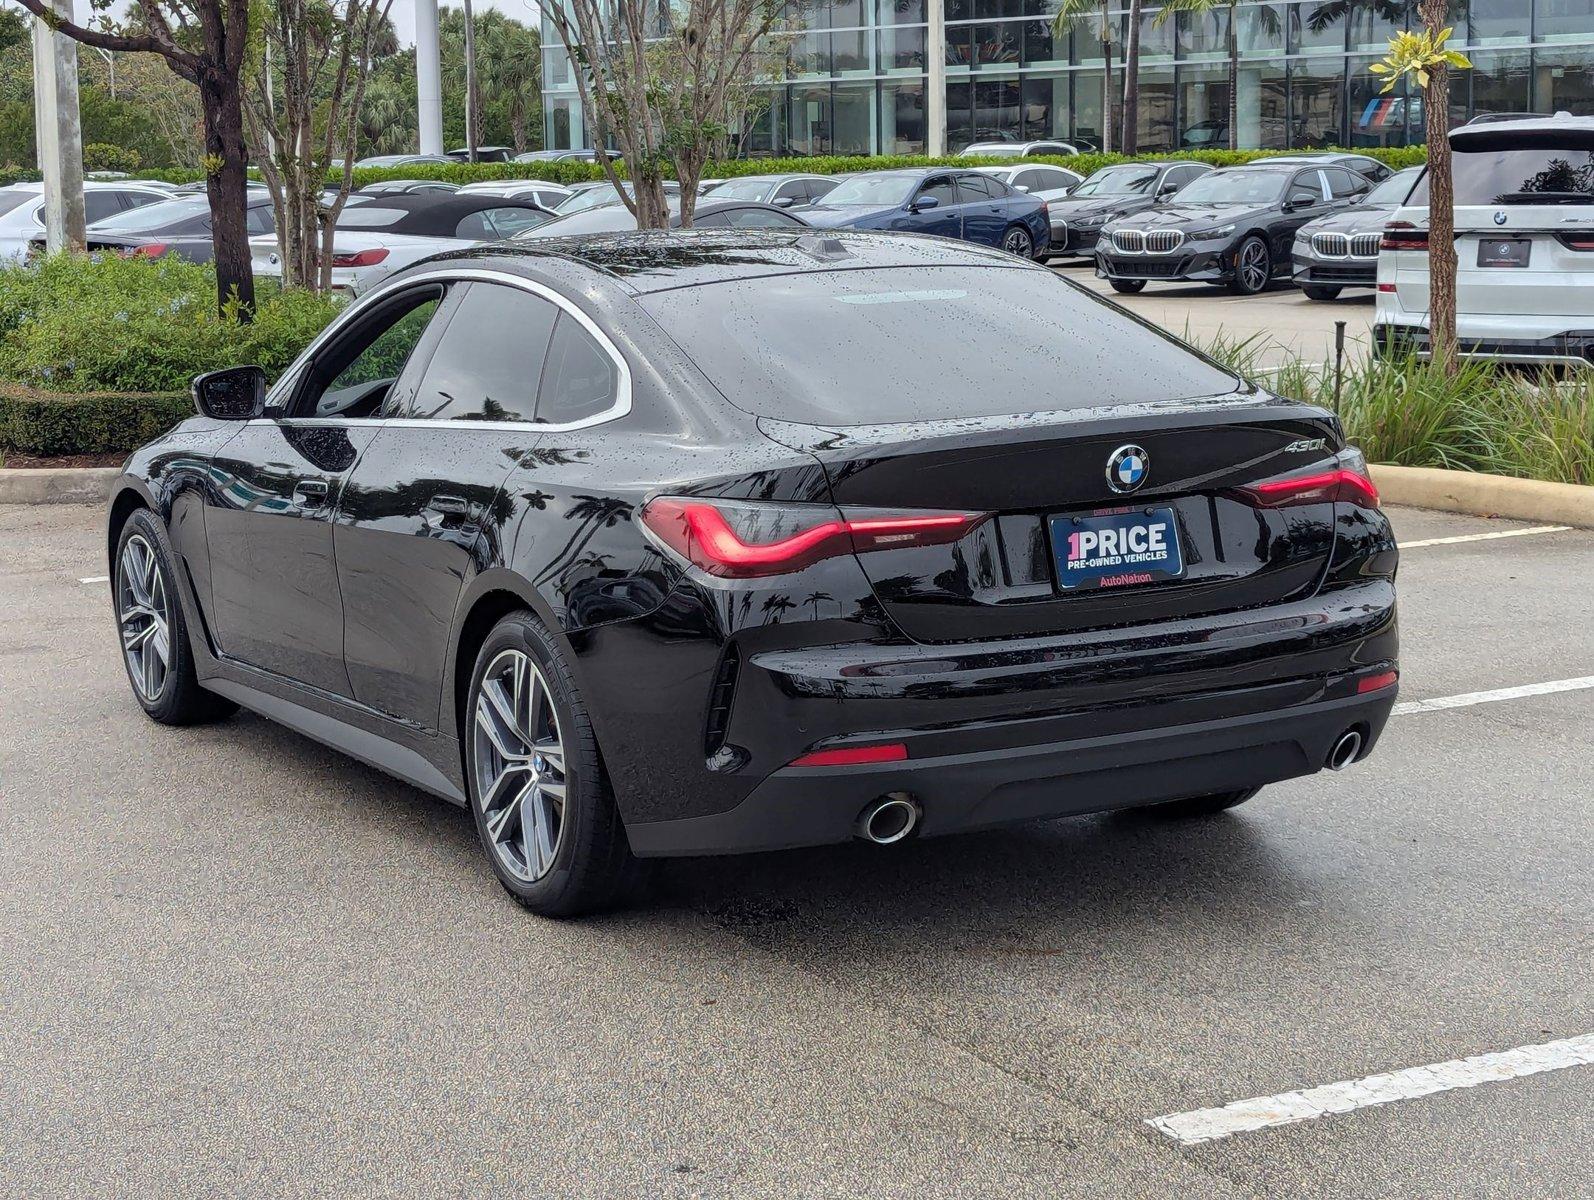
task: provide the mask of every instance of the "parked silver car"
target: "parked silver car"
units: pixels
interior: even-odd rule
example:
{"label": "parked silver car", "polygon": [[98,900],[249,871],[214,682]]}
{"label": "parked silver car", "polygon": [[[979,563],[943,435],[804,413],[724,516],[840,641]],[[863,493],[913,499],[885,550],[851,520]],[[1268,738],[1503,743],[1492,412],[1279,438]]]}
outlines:
{"label": "parked silver car", "polygon": [[1333,301],[1344,287],[1375,287],[1379,249],[1384,226],[1410,194],[1423,168],[1411,167],[1389,177],[1351,207],[1310,222],[1297,231],[1292,249],[1294,280],[1310,300]]}

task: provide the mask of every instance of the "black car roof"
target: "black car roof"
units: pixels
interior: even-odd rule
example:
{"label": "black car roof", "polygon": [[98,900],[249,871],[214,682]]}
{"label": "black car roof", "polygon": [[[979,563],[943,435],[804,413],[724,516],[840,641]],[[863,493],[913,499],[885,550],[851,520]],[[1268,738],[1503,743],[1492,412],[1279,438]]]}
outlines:
{"label": "black car roof", "polygon": [[[523,208],[547,211],[533,202],[493,193],[449,193],[436,192],[421,194],[365,193],[372,198],[358,208],[359,212],[368,214],[375,210],[400,210],[406,215],[378,228],[389,232],[425,236],[451,236],[462,218],[487,209],[504,208]],[[369,225],[361,223],[349,228],[370,229]]]}
{"label": "black car roof", "polygon": [[426,260],[431,265],[448,263],[497,268],[530,277],[544,276],[578,287],[596,272],[638,294],[742,278],[846,269],[918,266],[985,266],[1032,269],[999,250],[956,241],[911,235],[823,229],[783,231],[716,229],[633,232],[505,242],[458,251]]}

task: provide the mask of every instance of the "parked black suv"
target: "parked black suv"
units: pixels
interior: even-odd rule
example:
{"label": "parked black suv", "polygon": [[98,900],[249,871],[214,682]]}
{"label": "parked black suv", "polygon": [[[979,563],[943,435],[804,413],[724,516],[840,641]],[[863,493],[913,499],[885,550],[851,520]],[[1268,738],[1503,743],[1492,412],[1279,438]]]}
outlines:
{"label": "parked black suv", "polygon": [[1265,161],[1213,172],[1182,188],[1174,202],[1110,222],[1102,231],[1096,254],[1098,272],[1120,293],[1139,292],[1147,281],[1192,281],[1226,285],[1239,294],[1258,294],[1275,278],[1291,274],[1291,245],[1297,229],[1315,217],[1340,210],[1362,198],[1372,186],[1364,176],[1344,168]]}

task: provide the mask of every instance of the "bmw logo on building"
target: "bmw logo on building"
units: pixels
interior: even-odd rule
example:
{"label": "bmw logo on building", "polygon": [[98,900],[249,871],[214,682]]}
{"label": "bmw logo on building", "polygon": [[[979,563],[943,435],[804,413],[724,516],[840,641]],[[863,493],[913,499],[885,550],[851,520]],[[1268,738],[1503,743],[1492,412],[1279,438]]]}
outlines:
{"label": "bmw logo on building", "polygon": [[1106,476],[1110,488],[1116,492],[1125,493],[1139,490],[1149,474],[1149,454],[1138,445],[1131,444],[1120,447],[1112,453],[1107,463]]}

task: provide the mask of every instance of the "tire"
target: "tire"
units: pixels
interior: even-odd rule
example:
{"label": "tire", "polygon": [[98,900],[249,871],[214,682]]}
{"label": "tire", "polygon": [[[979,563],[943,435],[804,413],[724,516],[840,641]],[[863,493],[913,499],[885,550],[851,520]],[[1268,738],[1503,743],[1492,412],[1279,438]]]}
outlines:
{"label": "tire", "polygon": [[1326,302],[1336,300],[1342,290],[1342,286],[1332,285],[1323,285],[1303,284],[1300,289],[1309,300]]}
{"label": "tire", "polygon": [[1135,294],[1143,291],[1146,285],[1146,280],[1122,279],[1111,279],[1109,282],[1114,290],[1123,294]]}
{"label": "tire", "polygon": [[1236,252],[1234,277],[1229,284],[1230,291],[1240,295],[1254,295],[1264,291],[1272,279],[1273,262],[1267,243],[1260,237],[1253,235],[1244,239]]}
{"label": "tire", "polygon": [[636,868],[583,699],[566,659],[542,624],[528,612],[509,613],[490,631],[477,656],[460,730],[471,806],[484,851],[503,888],[523,907],[546,917],[572,917],[609,906],[629,881]]}
{"label": "tire", "polygon": [[1213,815],[1240,805],[1255,796],[1261,788],[1252,788],[1238,791],[1179,799],[1151,806],[1148,811],[1156,816],[1178,819]]}
{"label": "tire", "polygon": [[145,508],[131,513],[119,534],[111,581],[113,606],[123,650],[123,662],[135,698],[149,718],[164,725],[185,726],[218,720],[234,713],[238,705],[204,689],[198,682],[178,586],[174,552],[162,520]]}
{"label": "tire", "polygon": [[1034,238],[1025,226],[1016,224],[1007,229],[1002,236],[1001,249],[1026,259],[1034,260]]}

